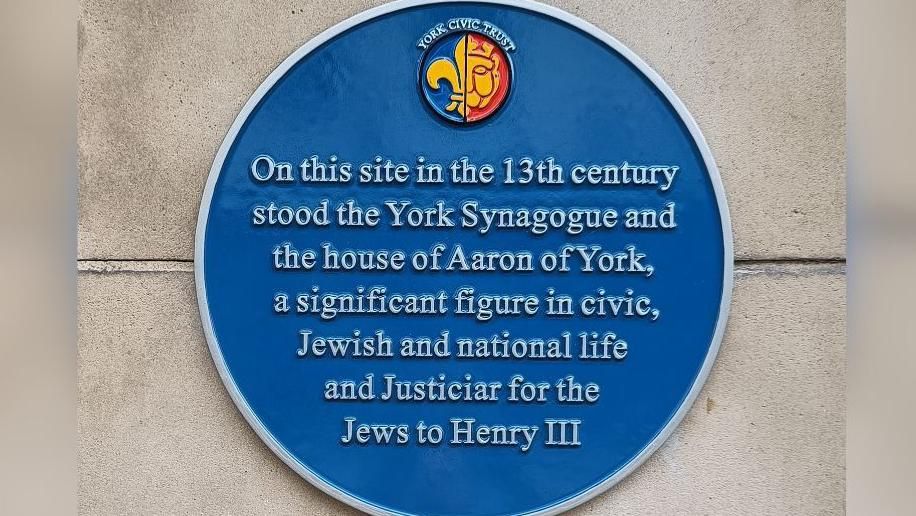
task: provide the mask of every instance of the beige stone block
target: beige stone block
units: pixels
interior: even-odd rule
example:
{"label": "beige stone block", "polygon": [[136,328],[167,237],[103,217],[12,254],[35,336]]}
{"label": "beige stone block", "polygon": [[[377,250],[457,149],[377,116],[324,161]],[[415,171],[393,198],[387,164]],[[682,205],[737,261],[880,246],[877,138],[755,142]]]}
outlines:
{"label": "beige stone block", "polygon": [[[238,414],[220,381],[208,352],[199,322],[190,263],[81,263],[79,277],[79,488],[81,514],[340,514],[353,512],[309,485],[272,454]],[[722,349],[703,392],[685,420],[658,452],[618,486],[576,510],[572,514],[843,514],[845,507],[845,278],[843,265],[808,265],[738,267],[731,315]]]}
{"label": "beige stone block", "polygon": [[[113,0],[82,0],[79,30],[79,161],[80,165],[79,256],[84,259],[192,259],[196,217],[203,185],[218,146],[247,97],[284,58],[316,34],[379,1],[347,1],[297,2],[260,0],[149,2]],[[695,116],[718,162],[732,209],[737,257],[757,259],[845,257],[845,106],[844,3],[834,0],[778,1],[697,1],[557,1],[557,5],[609,32],[636,52],[660,73]]]}

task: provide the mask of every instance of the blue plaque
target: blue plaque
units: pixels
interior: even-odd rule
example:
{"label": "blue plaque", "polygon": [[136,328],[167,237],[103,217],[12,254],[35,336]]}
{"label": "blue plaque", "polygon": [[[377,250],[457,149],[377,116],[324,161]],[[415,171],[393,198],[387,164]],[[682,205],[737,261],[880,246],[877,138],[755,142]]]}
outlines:
{"label": "blue plaque", "polygon": [[696,397],[713,364],[725,327],[732,286],[732,241],[725,195],[711,152],[686,109],[660,77],[617,40],[564,11],[525,1],[397,2],[367,11],[331,28],[300,48],[272,72],[246,103],[216,154],[203,197],[197,229],[195,271],[203,327],[216,367],[235,404],[259,436],[292,469],[328,494],[372,514],[472,515],[555,514],[603,492],[640,465],[670,435]]}

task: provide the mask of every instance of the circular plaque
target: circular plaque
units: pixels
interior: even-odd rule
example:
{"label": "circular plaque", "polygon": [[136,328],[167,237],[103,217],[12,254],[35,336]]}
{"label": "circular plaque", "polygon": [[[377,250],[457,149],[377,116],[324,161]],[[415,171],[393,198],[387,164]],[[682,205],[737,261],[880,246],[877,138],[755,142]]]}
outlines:
{"label": "circular plaque", "polygon": [[372,514],[554,514],[605,491],[645,461],[683,418],[710,373],[725,327],[732,286],[732,240],[724,192],[713,158],[694,120],[662,79],[626,47],[595,27],[558,9],[523,1],[407,1],[371,9],[329,29],[293,53],[254,92],[231,127],[216,156],[204,192],[197,229],[195,273],[203,327],[216,367],[235,404],[263,441],[299,475],[331,495]]}

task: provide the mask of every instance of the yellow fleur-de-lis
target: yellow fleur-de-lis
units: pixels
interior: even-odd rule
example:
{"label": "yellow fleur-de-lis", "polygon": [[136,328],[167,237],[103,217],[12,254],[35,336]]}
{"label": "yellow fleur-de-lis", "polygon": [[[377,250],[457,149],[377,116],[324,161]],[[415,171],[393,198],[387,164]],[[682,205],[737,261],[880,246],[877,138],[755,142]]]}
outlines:
{"label": "yellow fleur-de-lis", "polygon": [[464,83],[465,51],[467,37],[462,37],[454,50],[454,62],[445,57],[441,57],[433,61],[426,70],[426,81],[432,89],[440,89],[440,81],[445,80],[450,86],[452,93],[449,99],[450,103],[445,107],[448,112],[456,111],[464,117],[466,110]]}

